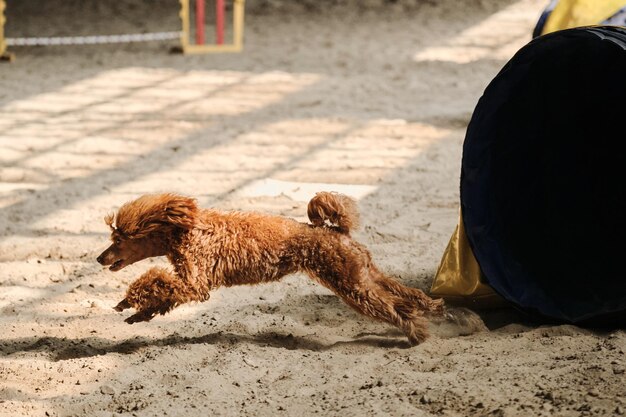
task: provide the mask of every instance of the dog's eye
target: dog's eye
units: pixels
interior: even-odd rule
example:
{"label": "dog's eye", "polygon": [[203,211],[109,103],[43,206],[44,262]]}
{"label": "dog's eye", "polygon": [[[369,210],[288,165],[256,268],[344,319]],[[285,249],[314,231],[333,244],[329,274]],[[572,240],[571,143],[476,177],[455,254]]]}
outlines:
{"label": "dog's eye", "polygon": [[116,238],[114,241],[114,243],[119,245],[121,243],[121,239],[120,238]]}

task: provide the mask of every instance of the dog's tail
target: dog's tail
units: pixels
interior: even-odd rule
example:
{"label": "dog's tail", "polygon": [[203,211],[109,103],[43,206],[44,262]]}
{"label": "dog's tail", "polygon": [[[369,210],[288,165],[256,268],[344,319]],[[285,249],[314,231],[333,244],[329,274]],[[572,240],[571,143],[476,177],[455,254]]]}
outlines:
{"label": "dog's tail", "polygon": [[348,196],[333,192],[318,192],[310,201],[308,205],[307,212],[309,219],[314,226],[323,226],[327,221],[341,233],[350,234],[348,233],[359,225],[359,216],[356,201]]}

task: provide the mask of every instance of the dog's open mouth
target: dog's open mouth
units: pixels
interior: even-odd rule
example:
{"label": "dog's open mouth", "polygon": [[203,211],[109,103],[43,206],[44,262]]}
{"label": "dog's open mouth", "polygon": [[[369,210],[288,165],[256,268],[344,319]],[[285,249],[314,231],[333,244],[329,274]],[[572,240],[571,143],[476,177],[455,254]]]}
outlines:
{"label": "dog's open mouth", "polygon": [[124,260],[122,259],[118,259],[120,260],[117,260],[108,268],[112,271],[116,271],[122,269],[124,266]]}

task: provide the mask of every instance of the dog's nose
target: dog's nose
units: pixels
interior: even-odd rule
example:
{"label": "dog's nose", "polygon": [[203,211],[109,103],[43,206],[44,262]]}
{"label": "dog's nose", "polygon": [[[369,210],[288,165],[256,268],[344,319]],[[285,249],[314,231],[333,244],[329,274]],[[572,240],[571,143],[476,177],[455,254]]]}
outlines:
{"label": "dog's nose", "polygon": [[96,259],[98,263],[103,264],[103,256],[101,253],[101,255],[96,258],[98,259]]}

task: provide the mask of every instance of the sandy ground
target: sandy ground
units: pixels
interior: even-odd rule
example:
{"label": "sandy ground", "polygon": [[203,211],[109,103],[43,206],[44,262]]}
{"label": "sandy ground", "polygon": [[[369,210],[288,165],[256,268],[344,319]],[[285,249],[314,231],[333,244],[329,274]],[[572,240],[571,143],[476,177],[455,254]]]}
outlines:
{"label": "sandy ground", "polygon": [[[256,210],[304,219],[307,200],[318,190],[339,190],[358,197],[364,226],[355,236],[370,247],[379,266],[405,283],[427,290],[457,218],[461,147],[466,125],[482,90],[512,54],[527,41],[544,0],[399,1],[394,3],[343,1],[327,9],[312,1],[295,3],[276,1],[252,2],[248,15],[245,53],[233,55],[184,56],[167,54],[170,43],[93,47],[14,48],[18,61],[0,67],[0,416],[225,415],[418,415],[560,415],[564,416],[624,414],[626,407],[626,333],[622,330],[603,331],[530,323],[511,310],[481,313],[491,331],[461,337],[462,329],[434,327],[434,337],[411,349],[398,331],[352,312],[330,292],[298,275],[270,285],[217,290],[208,303],[185,306],[151,322],[130,326],[111,308],[138,274],[163,260],[145,260],[115,274],[99,266],[94,259],[107,245],[107,229],[101,218],[124,202],[146,192],[175,191],[196,196],[203,205],[229,209]],[[127,0],[113,2],[9,0],[7,36],[67,35],[177,30],[176,2]]]}

